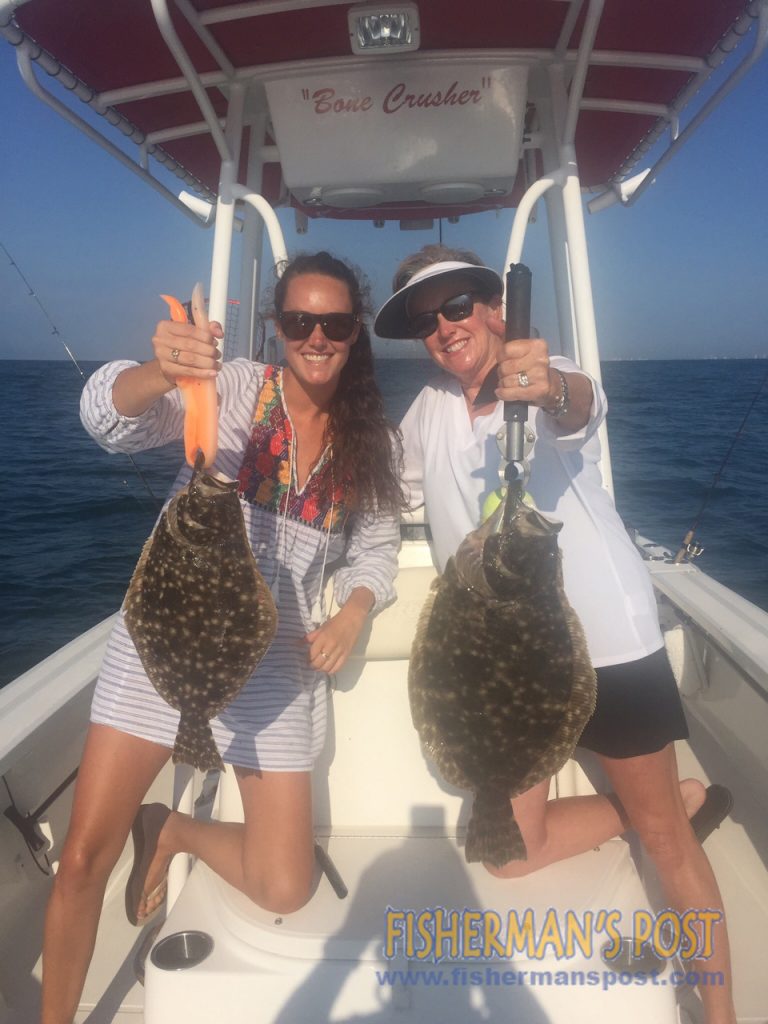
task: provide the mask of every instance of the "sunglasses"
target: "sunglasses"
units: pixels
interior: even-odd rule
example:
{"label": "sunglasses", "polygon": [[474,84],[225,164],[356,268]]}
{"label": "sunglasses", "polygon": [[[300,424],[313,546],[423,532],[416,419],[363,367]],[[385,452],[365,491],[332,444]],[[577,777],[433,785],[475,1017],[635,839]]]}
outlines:
{"label": "sunglasses", "polygon": [[306,340],[312,333],[315,327],[319,324],[325,336],[328,340],[340,342],[348,340],[359,322],[359,317],[352,313],[329,313],[317,315],[301,311],[284,311],[277,316],[277,320],[286,338],[292,341]]}
{"label": "sunglasses", "polygon": [[410,320],[409,328],[414,337],[423,339],[435,332],[438,326],[438,314],[442,315],[448,322],[458,322],[467,318],[472,315],[475,303],[481,294],[477,292],[467,292],[448,299],[435,310],[427,311],[418,314]]}

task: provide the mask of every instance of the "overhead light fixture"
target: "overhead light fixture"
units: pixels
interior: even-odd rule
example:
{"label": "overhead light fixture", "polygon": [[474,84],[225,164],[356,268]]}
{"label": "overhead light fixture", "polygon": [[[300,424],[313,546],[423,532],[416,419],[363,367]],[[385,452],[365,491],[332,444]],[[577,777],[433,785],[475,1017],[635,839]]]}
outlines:
{"label": "overhead light fixture", "polygon": [[420,40],[418,9],[415,3],[408,2],[399,4],[367,4],[350,8],[348,12],[348,23],[352,52],[356,54],[406,52],[418,49]]}

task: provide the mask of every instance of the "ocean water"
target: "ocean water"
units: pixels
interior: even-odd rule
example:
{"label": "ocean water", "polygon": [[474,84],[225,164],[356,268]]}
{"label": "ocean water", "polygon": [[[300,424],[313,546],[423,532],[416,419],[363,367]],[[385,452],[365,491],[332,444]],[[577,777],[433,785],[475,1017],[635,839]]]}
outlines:
{"label": "ocean water", "polygon": [[[134,457],[138,472],[126,456],[108,456],[89,439],[79,423],[78,409],[82,380],[71,361],[5,361],[0,379],[0,436],[3,446],[0,546],[3,586],[0,590],[0,686],[6,683],[118,608],[140,551],[183,456],[180,444]],[[624,518],[646,536],[675,550],[692,524],[751,401],[767,375],[765,360],[609,362],[602,367],[609,400],[609,431],[618,509]],[[768,386],[761,393],[695,534],[705,550],[698,563],[703,570],[768,611],[768,447],[764,441],[768,419]],[[396,422],[434,369],[428,360],[378,360],[377,371],[390,415]],[[83,363],[86,376],[98,366]]]}

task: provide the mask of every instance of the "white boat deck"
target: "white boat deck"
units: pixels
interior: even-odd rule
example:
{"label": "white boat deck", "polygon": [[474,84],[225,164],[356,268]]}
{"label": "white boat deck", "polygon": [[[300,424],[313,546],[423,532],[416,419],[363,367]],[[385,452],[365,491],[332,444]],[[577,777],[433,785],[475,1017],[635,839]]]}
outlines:
{"label": "white boat deck", "polygon": [[[634,986],[631,1001],[619,983],[607,988],[577,983],[541,984],[542,971],[565,978],[610,977],[595,945],[592,957],[575,956],[564,962],[551,952],[539,959],[522,956],[483,963],[458,955],[438,964],[400,955],[389,963],[383,956],[386,907],[494,910],[504,918],[511,911],[532,908],[538,925],[552,908],[561,915],[615,907],[630,921],[633,910],[648,903],[624,842],[612,842],[569,863],[548,868],[527,879],[505,882],[493,879],[478,865],[466,868],[462,851],[450,837],[331,837],[328,849],[350,893],[340,901],[323,876],[310,903],[296,914],[281,919],[257,909],[201,865],[196,867],[160,936],[185,929],[202,929],[216,938],[212,956],[191,971],[167,972],[147,964],[148,1024],[171,1020],[176,1012],[188,1024],[211,1020],[211,987],[218,989],[217,1015],[233,1024],[260,1021],[403,1021],[462,1022],[485,1019],[539,1023],[554,1021],[591,1022],[621,1019],[630,1023],[675,1021],[674,990],[668,986]],[[381,984],[381,971],[411,971],[393,984]]]}
{"label": "white boat deck", "polygon": [[[376,620],[365,651],[337,679],[331,728],[314,779],[316,832],[350,890],[340,901],[323,875],[308,906],[278,923],[197,863],[160,934],[199,928],[214,936],[214,953],[195,968],[168,973],[147,962],[147,996],[135,977],[135,965],[148,950],[151,927],[142,931],[127,924],[122,903],[131,850],[126,850],[110,882],[96,948],[76,1024],[153,1024],[224,1019],[233,1024],[408,1020],[443,1022],[489,1019],[539,1022],[676,1021],[675,997],[696,1008],[692,992],[671,986],[609,986],[504,983],[504,971],[606,971],[600,959],[521,959],[479,965],[492,972],[479,986],[469,980],[478,962],[461,958],[439,965],[400,960],[388,963],[382,955],[385,909],[495,909],[501,916],[530,907],[538,917],[553,907],[562,921],[566,913],[617,909],[627,921],[635,908],[664,907],[642,862],[638,873],[622,839],[518,881],[497,881],[463,858],[462,839],[468,804],[465,794],[446,786],[429,770],[410,722],[406,682],[406,657],[431,571],[423,544],[404,545],[398,603]],[[730,928],[740,1022],[768,1024],[768,980],[754,930],[768,921],[768,815],[766,809],[768,778],[764,739],[768,709],[762,687],[728,654],[731,632],[738,629],[740,610],[726,607],[696,630],[698,585],[705,603],[713,582],[698,571],[651,565],[656,584],[672,601],[665,612],[673,627],[668,635],[692,730],[690,743],[677,744],[681,775],[724,783],[737,795],[733,815],[706,843],[724,896]],[[72,665],[74,652],[66,649],[31,673],[26,696],[16,686],[2,696],[19,729],[18,759],[8,750],[4,775],[21,807],[35,807],[76,764],[83,723],[64,741],[75,711],[86,699],[108,623],[79,645],[85,677],[38,732],[25,724]],[[0,818],[5,850],[18,849],[15,860],[3,859],[4,912],[23,936],[39,937],[49,881],[36,869],[12,825]],[[39,951],[13,943],[14,928],[4,928],[0,973],[0,1023],[29,1024],[36,1020],[40,972]],[[215,813],[230,821],[241,816],[240,798],[230,771],[221,780]],[[55,860],[69,810],[71,788],[52,806],[47,822],[56,841],[50,855]],[[590,791],[586,777],[573,761],[558,776],[559,795]],[[420,975],[381,985],[375,971],[406,968]],[[170,770],[156,782],[147,799],[170,799]],[[427,984],[436,968],[457,973]]]}
{"label": "white boat deck", "polygon": [[[158,937],[192,927],[217,934],[217,948],[204,966],[168,975],[148,965],[151,992],[159,999],[157,1013],[145,1022],[182,1020],[187,1024],[225,1018],[228,1022],[305,1021],[383,1020],[466,1021],[484,1009],[499,1021],[499,1000],[527,1021],[597,1021],[622,991],[618,986],[604,993],[577,986],[563,991],[569,999],[558,1015],[553,1007],[532,1010],[530,987],[512,991],[512,985],[446,986],[444,994],[433,986],[379,986],[374,971],[403,968],[402,958],[389,966],[381,956],[385,906],[414,909],[437,906],[508,909],[534,908],[538,915],[550,907],[577,910],[576,888],[581,908],[613,907],[627,911],[648,904],[624,842],[620,840],[522,880],[496,881],[479,868],[465,866],[462,851],[451,837],[337,836],[322,841],[351,892],[340,901],[323,875],[308,906],[278,923],[199,864]],[[731,936],[740,1022],[768,1023],[768,993],[741,985],[739,980],[764,974],[764,954],[747,922],[768,920],[768,890],[765,866],[757,851],[768,848],[768,826],[760,807],[746,805],[741,797],[731,818],[707,840],[707,851],[725,896]],[[144,1021],[144,990],[135,977],[134,965],[156,924],[141,930],[129,926],[123,910],[123,888],[129,866],[126,858],[110,883],[96,950],[75,1024],[139,1024]],[[493,971],[605,970],[603,962],[556,961],[551,957],[542,961],[488,965]],[[622,1021],[664,1021],[668,1005],[648,1005],[645,987],[637,991],[638,1018],[619,1012]],[[707,772],[688,744],[677,744],[681,774],[708,780]],[[232,1005],[219,1004],[221,1015],[211,1009],[211,984],[234,997]],[[21,1008],[7,1019],[8,1024],[32,1024],[30,1009]],[[443,965],[443,969],[478,970],[477,962]],[[349,1000],[356,1004],[355,1016],[333,1009]],[[716,776],[733,787],[740,783],[732,766],[730,774]],[[436,966],[410,963],[408,967],[425,973]],[[184,1016],[176,1015],[182,1000]]]}

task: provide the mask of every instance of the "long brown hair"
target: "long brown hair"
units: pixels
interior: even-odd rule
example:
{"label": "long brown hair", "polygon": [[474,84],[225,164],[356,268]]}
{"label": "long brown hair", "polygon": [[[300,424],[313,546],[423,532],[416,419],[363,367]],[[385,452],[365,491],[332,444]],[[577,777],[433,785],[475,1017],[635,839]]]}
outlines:
{"label": "long brown hair", "polygon": [[[349,357],[340,374],[338,386],[331,403],[326,431],[327,439],[333,446],[333,461],[341,479],[350,479],[354,492],[354,504],[362,511],[380,510],[394,515],[408,506],[401,490],[402,444],[399,432],[386,416],[382,397],[374,376],[374,360],[368,326],[361,321],[358,339],[351,345]],[[352,305],[352,312],[361,317],[369,312],[369,287],[363,275],[326,251],[299,254],[281,267],[282,273],[274,288],[274,316],[283,311],[286,292],[291,280],[305,274],[318,274],[341,281],[348,287]]]}

